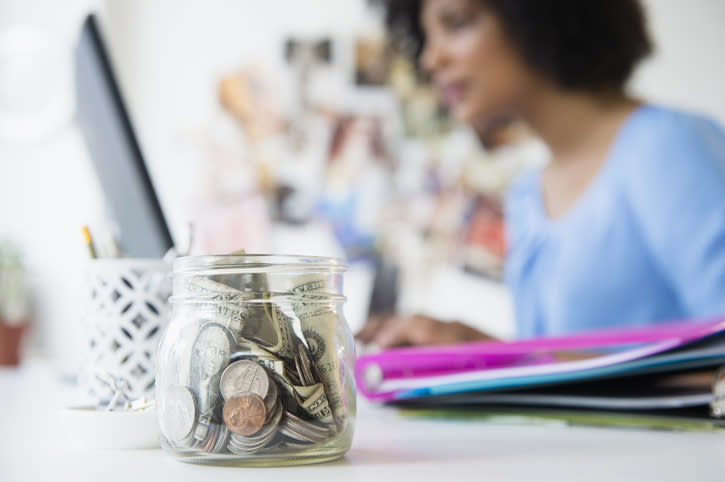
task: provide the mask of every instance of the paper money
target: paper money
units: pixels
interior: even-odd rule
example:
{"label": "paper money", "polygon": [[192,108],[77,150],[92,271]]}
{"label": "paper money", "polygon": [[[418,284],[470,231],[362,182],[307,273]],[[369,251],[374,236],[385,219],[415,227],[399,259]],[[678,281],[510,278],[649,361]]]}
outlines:
{"label": "paper money", "polygon": [[267,302],[247,307],[243,324],[242,337],[257,343],[266,350],[281,357],[292,359],[296,356],[296,338],[292,326],[293,320],[286,315],[272,302]]}
{"label": "paper money", "polygon": [[187,278],[183,282],[183,290],[187,293],[192,293],[196,296],[205,299],[228,302],[236,302],[241,303],[245,301],[245,297],[244,293],[227,285],[211,280],[205,277],[198,276]]}
{"label": "paper money", "polygon": [[247,342],[238,340],[234,351],[230,357],[231,362],[247,359],[251,359],[268,370],[282,376],[285,374],[285,364],[282,359],[267,351],[252,342]]}
{"label": "paper money", "polygon": [[342,383],[339,376],[339,360],[335,346],[328,346],[327,340],[335,340],[337,328],[339,321],[333,306],[321,301],[328,297],[324,294],[327,288],[324,275],[301,275],[293,279],[290,291],[303,297],[308,301],[296,301],[293,307],[299,320],[316,369],[320,376],[326,392],[335,420],[343,420],[345,411]]}
{"label": "paper money", "polygon": [[220,397],[219,381],[223,370],[229,365],[231,352],[234,345],[233,337],[225,327],[216,323],[205,323],[201,328],[193,344],[192,353],[189,385],[195,396],[200,414],[209,414],[216,406]]}
{"label": "paper money", "polygon": [[283,361],[275,357],[270,356],[268,357],[256,357],[255,361],[266,368],[270,371],[274,372],[280,375],[284,375],[285,366]]}
{"label": "paper money", "polygon": [[294,391],[300,407],[310,417],[326,424],[334,424],[332,414],[325,390],[322,383],[309,386],[293,386]]}
{"label": "paper money", "polygon": [[184,281],[184,291],[192,294],[198,300],[194,304],[194,310],[205,314],[208,321],[221,324],[238,336],[243,329],[246,316],[245,302],[245,296],[242,292],[203,277],[195,277]]}

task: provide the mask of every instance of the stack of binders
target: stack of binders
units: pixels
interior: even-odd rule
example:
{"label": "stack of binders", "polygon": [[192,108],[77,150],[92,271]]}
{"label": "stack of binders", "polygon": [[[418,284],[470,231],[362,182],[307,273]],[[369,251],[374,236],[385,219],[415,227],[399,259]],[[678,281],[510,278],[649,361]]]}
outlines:
{"label": "stack of binders", "polygon": [[371,400],[412,407],[506,407],[510,409],[537,408],[647,414],[686,415],[722,423],[717,420],[725,416],[725,329],[725,318],[661,324],[654,327],[605,331],[560,337],[535,339],[511,342],[480,342],[442,346],[393,349],[360,357],[357,362],[356,375],[360,392]]}

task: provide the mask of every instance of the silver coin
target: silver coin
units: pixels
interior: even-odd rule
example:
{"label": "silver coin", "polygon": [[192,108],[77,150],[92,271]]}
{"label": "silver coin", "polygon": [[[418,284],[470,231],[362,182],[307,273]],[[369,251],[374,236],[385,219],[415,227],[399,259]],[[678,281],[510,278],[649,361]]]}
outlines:
{"label": "silver coin", "polygon": [[288,426],[283,424],[284,425],[280,425],[279,430],[280,434],[281,434],[292,440],[303,443],[307,442],[311,442],[302,435],[289,428]]}
{"label": "silver coin", "polygon": [[296,440],[304,440],[312,442],[320,442],[326,440],[330,435],[330,431],[329,427],[320,425],[309,421],[303,420],[288,412],[285,412],[285,417],[280,427],[284,428],[283,433],[289,436],[291,434]]}
{"label": "silver coin", "polygon": [[163,410],[161,416],[162,421],[161,426],[165,436],[171,441],[177,443],[181,442],[190,435],[196,423],[197,412],[196,401],[192,392],[187,387],[179,385],[172,385],[167,388],[164,395]]}
{"label": "silver coin", "polygon": [[283,419],[279,427],[279,432],[286,437],[295,441],[304,443],[307,442],[312,442],[315,440],[312,440],[303,433],[296,424],[290,422],[290,417],[293,416],[290,412],[286,411],[285,410]]}
{"label": "silver coin", "polygon": [[200,450],[207,452],[212,452],[215,446],[220,434],[221,430],[219,424],[211,424],[208,429],[207,436],[199,445]]}
{"label": "silver coin", "polygon": [[267,396],[264,400],[267,411],[268,417],[267,422],[273,417],[277,404],[281,405],[280,401],[279,403],[278,390],[276,384],[273,380],[270,379],[269,387],[269,391]]}
{"label": "silver coin", "polygon": [[302,380],[306,386],[312,385],[316,382],[314,377],[312,371],[311,361],[308,355],[309,352],[306,349],[304,345],[300,343],[298,346],[298,355],[297,360],[299,360],[298,371]]}
{"label": "silver coin", "polygon": [[231,432],[224,424],[220,424],[220,433],[216,443],[211,452],[217,453],[222,452],[226,447],[228,443],[230,436]]}
{"label": "silver coin", "polygon": [[227,448],[232,452],[238,454],[250,454],[255,453],[265,448],[272,440],[275,434],[268,436],[261,440],[253,442],[245,441],[241,440],[241,438],[232,433],[227,444]]}
{"label": "silver coin", "polygon": [[257,449],[251,449],[239,447],[233,443],[231,437],[230,440],[226,447],[228,451],[236,455],[251,455],[256,453],[261,450],[261,447]]}
{"label": "silver coin", "polygon": [[300,362],[295,358],[295,369],[291,369],[290,367],[286,367],[284,375],[284,379],[292,385],[295,386],[303,386],[305,385],[300,377],[297,367]]}
{"label": "silver coin", "polygon": [[250,392],[259,396],[263,399],[266,399],[270,390],[270,380],[265,369],[255,362],[248,360],[240,360],[229,365],[223,372],[220,379],[220,388],[222,396],[226,401],[236,393],[243,392]]}
{"label": "silver coin", "polygon": [[268,437],[267,439],[257,442],[253,444],[249,443],[242,443],[239,439],[230,437],[227,447],[231,452],[238,454],[250,454],[255,453],[259,451],[268,445],[271,441],[273,437]]}
{"label": "silver coin", "polygon": [[300,442],[288,440],[285,440],[282,445],[282,446],[286,448],[290,448],[298,450],[305,450],[310,448],[314,446],[314,442]]}

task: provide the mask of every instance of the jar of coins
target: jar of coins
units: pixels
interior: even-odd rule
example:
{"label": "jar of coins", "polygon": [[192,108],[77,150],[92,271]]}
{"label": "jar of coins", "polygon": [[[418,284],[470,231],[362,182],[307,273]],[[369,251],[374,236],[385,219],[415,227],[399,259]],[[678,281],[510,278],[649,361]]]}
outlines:
{"label": "jar of coins", "polygon": [[342,310],[345,299],[342,292],[344,265],[338,260],[330,258],[265,255],[215,255],[178,258],[174,266],[171,322],[159,345],[156,384],[156,396],[163,447],[181,460],[242,465],[280,465],[319,462],[339,458],[349,449],[352,439],[355,413],[354,344]]}

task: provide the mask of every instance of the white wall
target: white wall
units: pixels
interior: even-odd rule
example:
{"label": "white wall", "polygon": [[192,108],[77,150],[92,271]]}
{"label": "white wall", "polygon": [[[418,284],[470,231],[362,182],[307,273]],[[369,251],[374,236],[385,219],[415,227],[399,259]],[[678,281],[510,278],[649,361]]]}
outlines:
{"label": "white wall", "polygon": [[[222,75],[253,65],[260,68],[275,90],[290,95],[294,81],[283,61],[283,39],[289,36],[318,38],[326,35],[339,42],[335,53],[344,65],[351,63],[349,38],[366,18],[363,0],[268,0],[261,2],[226,0],[154,0],[106,0],[104,4],[106,13],[104,23],[109,36],[114,58],[146,153],[152,159],[151,174],[160,180],[177,176],[178,182],[160,182],[162,202],[169,213],[172,230],[177,233],[185,228],[185,220],[179,215],[178,202],[189,190],[188,179],[178,176],[180,164],[194,170],[194,165],[205,162],[207,153],[198,151],[198,138],[210,134],[220,137],[224,135],[218,123],[220,114],[216,85]],[[327,71],[325,98],[331,100],[342,98],[351,79],[337,71]],[[284,96],[278,104],[287,105]]]}
{"label": "white wall", "polygon": [[725,0],[645,0],[644,4],[649,17],[651,33],[656,43],[656,50],[653,56],[641,66],[632,83],[633,90],[643,97],[654,101],[698,111],[713,117],[725,126]]}
{"label": "white wall", "polygon": [[[30,343],[32,349],[54,352],[70,359],[77,350],[81,301],[82,265],[87,256],[82,243],[81,226],[102,213],[103,209],[99,204],[100,194],[78,131],[69,123],[72,107],[66,114],[66,122],[52,125],[45,123],[43,134],[24,142],[9,142],[13,125],[3,124],[0,134],[0,237],[8,237],[22,244],[28,270],[28,279],[36,301]],[[41,72],[35,80],[33,89],[23,90],[22,95],[41,97],[58,85],[64,85],[66,91],[58,93],[60,104],[73,103],[70,85],[70,48],[77,34],[82,15],[94,2],[90,0],[71,0],[60,3],[52,0],[16,1],[0,0],[0,36],[19,26],[24,26],[41,36],[49,37],[53,57],[64,59],[58,68],[35,65]],[[0,57],[0,78],[7,80],[3,67],[7,68],[7,57]],[[20,92],[3,92],[4,99],[19,100]],[[0,110],[8,105],[0,101]],[[46,115],[39,111],[39,118]],[[6,83],[1,88],[9,88]]]}
{"label": "white wall", "polygon": [[195,125],[216,111],[215,85],[221,74],[253,62],[275,71],[282,65],[281,39],[289,35],[342,37],[355,30],[357,21],[363,17],[363,2],[359,0],[268,0],[261,2],[226,0],[156,0],[152,2],[142,0],[106,1],[107,25],[124,81],[128,86],[134,103],[145,122],[157,121],[166,127],[172,118],[177,125]]}
{"label": "white wall", "polygon": [[[215,83],[220,73],[258,59],[279,73],[281,64],[280,37],[288,33],[345,37],[360,27],[364,0],[267,0],[263,2],[240,0],[110,0],[105,3],[107,26],[118,70],[152,169],[162,191],[168,193],[191,162],[181,140],[185,133],[206,125],[216,112]],[[25,243],[32,281],[39,299],[33,347],[73,360],[77,354],[78,324],[82,306],[81,271],[85,257],[80,235],[80,226],[103,215],[100,195],[77,131],[68,126],[34,145],[0,145],[0,236],[10,236]],[[639,71],[633,83],[634,90],[649,99],[706,112],[725,124],[725,97],[720,89],[725,83],[725,63],[722,59],[725,43],[725,2],[718,0],[646,0],[659,50]],[[0,0],[0,31],[19,23],[34,23],[54,33],[65,50],[71,46],[83,12],[97,2],[90,0]],[[341,95],[346,79],[337,79],[340,90],[329,95]],[[283,84],[291,79],[277,78]]]}

